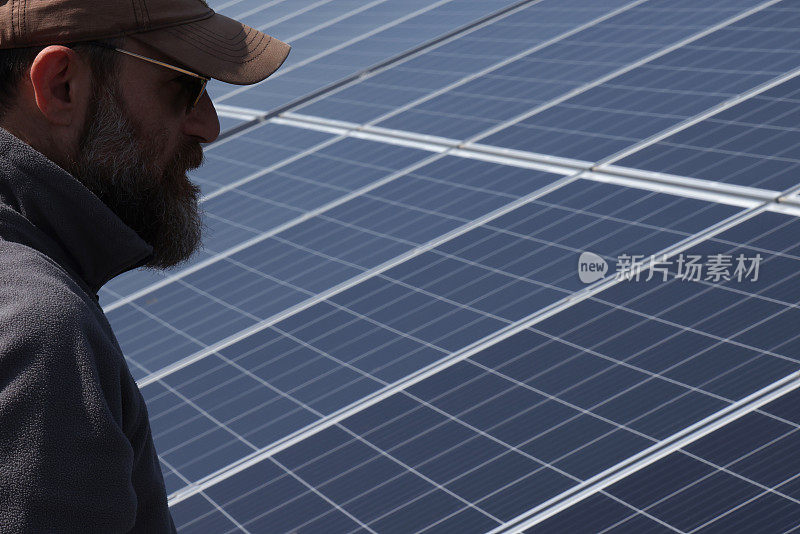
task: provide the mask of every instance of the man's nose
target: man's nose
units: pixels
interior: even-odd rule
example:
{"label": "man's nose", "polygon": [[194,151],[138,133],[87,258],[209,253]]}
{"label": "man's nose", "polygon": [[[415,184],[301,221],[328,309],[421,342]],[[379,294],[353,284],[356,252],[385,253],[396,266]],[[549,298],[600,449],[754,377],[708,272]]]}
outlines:
{"label": "man's nose", "polygon": [[220,131],[220,125],[217,113],[212,101],[206,92],[197,104],[188,114],[184,126],[184,134],[199,138],[201,143],[210,143],[218,138]]}

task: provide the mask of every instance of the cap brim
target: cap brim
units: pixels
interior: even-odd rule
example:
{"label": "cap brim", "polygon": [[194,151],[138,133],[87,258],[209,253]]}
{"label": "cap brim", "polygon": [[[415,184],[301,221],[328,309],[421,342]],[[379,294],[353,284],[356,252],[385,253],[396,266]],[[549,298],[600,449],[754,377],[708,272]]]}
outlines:
{"label": "cap brim", "polygon": [[237,21],[219,14],[215,14],[207,19],[162,29],[134,34],[129,37],[139,41],[171,57],[193,71],[224,82],[240,85],[248,85],[264,80],[280,67],[288,56],[291,46]]}

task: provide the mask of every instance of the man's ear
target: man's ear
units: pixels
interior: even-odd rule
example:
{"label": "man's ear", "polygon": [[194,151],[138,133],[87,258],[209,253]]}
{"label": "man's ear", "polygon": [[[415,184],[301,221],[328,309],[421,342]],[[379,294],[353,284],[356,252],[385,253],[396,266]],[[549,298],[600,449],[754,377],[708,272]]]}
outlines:
{"label": "man's ear", "polygon": [[86,64],[75,51],[67,47],[54,45],[46,47],[35,58],[30,69],[30,76],[31,88],[34,94],[36,105],[44,116],[51,124],[61,126],[68,126],[82,114],[80,99],[88,90],[90,79],[88,68]]}

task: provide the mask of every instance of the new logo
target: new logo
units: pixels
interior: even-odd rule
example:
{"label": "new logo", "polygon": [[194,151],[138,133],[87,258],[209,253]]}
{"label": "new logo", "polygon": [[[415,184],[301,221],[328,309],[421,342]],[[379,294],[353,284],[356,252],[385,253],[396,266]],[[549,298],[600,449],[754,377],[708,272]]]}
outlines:
{"label": "new logo", "polygon": [[608,264],[603,258],[598,255],[591,252],[582,252],[579,258],[578,265],[578,272],[581,282],[587,284],[592,283],[603,278],[608,271]]}

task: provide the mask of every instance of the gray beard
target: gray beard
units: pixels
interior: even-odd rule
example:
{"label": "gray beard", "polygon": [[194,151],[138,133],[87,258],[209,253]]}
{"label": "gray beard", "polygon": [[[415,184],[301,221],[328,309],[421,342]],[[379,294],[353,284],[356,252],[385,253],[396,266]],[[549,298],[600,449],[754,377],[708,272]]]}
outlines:
{"label": "gray beard", "polygon": [[154,268],[164,269],[177,265],[187,260],[200,246],[203,225],[198,206],[200,189],[187,178],[186,171],[201,166],[203,159],[202,148],[198,142],[187,141],[179,147],[163,168],[156,163],[160,159],[162,147],[166,146],[164,131],[141,135],[133,119],[126,113],[117,89],[109,84],[98,84],[95,90],[76,156],[68,169],[72,175],[104,202],[117,216],[153,248],[154,252],[147,265]]}

